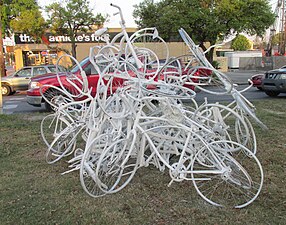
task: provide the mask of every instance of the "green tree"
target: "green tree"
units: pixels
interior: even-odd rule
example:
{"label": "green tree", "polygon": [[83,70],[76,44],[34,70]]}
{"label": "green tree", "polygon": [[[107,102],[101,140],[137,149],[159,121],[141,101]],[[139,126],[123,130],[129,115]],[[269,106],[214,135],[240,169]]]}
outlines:
{"label": "green tree", "polygon": [[10,22],[10,25],[14,32],[23,32],[33,37],[37,42],[41,42],[41,38],[45,31],[46,25],[45,19],[42,16],[41,12],[37,9],[38,10],[26,10],[24,11],[17,17]]}
{"label": "green tree", "polygon": [[[1,19],[0,34],[0,40],[2,40],[2,34],[4,36],[10,36],[15,31],[25,31],[26,33],[35,37],[38,34],[42,32],[43,28],[44,21],[39,10],[39,7],[36,0],[0,0],[0,15]],[[0,47],[1,51],[0,58],[0,70],[1,74],[4,74],[4,67],[5,69],[4,61],[4,57],[2,52],[3,46],[2,41],[0,41]]]}
{"label": "green tree", "polygon": [[[212,45],[226,37],[233,34],[243,32],[251,35],[255,34],[262,35],[265,31],[275,20],[275,16],[267,0],[181,0],[162,0],[155,3],[151,0],[144,0],[143,2],[135,6],[133,14],[135,21],[140,28],[153,26],[157,27],[160,34],[165,40],[169,41],[174,38],[178,38],[178,28],[184,28],[187,32],[202,49],[206,50],[204,43],[208,42]],[[210,61],[212,61],[213,53],[212,49],[207,56]]]}
{"label": "green tree", "polygon": [[243,51],[247,50],[251,48],[251,44],[247,38],[243,35],[239,35],[232,41],[231,45],[231,49],[232,48],[236,51]]}
{"label": "green tree", "polygon": [[66,35],[71,38],[72,46],[72,56],[76,58],[76,44],[75,42],[76,38],[80,32],[85,32],[92,29],[92,25],[96,25],[101,26],[106,21],[106,17],[101,14],[94,15],[89,5],[89,0],[65,0],[64,2],[58,3],[53,3],[46,7],[46,11],[49,17],[48,22],[50,25],[50,29],[52,33],[59,35]]}
{"label": "green tree", "polygon": [[283,33],[279,32],[281,33],[278,33],[272,36],[271,40],[271,44],[274,45],[280,45],[283,40],[284,38],[285,40],[285,33],[282,32]]}
{"label": "green tree", "polygon": [[[14,25],[16,26],[17,30],[21,31],[25,31],[23,30],[19,28],[21,27],[17,25],[18,22],[25,26],[23,27],[27,33],[30,35],[34,35],[36,29],[37,32],[38,28],[39,27],[35,27],[29,20],[33,20],[38,22],[38,20],[43,21],[44,21],[43,17],[42,17],[40,12],[40,8],[38,5],[36,0],[0,0],[1,24],[2,22],[2,33],[7,36],[14,32]],[[23,24],[27,23],[26,25]],[[23,16],[25,15],[26,17]]]}

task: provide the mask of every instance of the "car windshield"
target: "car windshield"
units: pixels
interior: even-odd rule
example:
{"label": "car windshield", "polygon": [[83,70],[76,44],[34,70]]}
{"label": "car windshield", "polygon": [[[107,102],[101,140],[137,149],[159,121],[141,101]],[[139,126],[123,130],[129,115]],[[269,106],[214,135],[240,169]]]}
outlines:
{"label": "car windshield", "polygon": [[[71,70],[72,73],[76,73],[79,69],[78,65],[76,63]],[[80,62],[80,66],[83,67],[83,65],[84,65],[88,62],[89,58],[88,57],[84,59]]]}

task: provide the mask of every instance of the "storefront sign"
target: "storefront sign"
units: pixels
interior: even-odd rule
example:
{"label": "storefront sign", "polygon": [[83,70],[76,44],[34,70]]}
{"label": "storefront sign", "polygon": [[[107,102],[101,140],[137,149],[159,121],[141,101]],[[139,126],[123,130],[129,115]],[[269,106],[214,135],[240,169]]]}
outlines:
{"label": "storefront sign", "polygon": [[[86,33],[84,34],[80,34],[76,37],[75,42],[78,43],[84,43],[101,42],[105,42],[106,38],[111,39],[118,33],[111,33],[105,34],[98,36],[93,33]],[[68,36],[63,35],[61,36],[56,36],[48,33],[42,38],[43,40],[43,42],[51,44],[56,43],[70,43],[72,42],[70,37]],[[31,36],[24,34],[15,34],[15,43],[18,44],[31,44],[35,43],[35,41]]]}
{"label": "storefront sign", "polygon": [[12,35],[11,39],[10,37],[7,37],[3,38],[3,45],[6,46],[15,46],[15,43],[13,39],[14,39]]}

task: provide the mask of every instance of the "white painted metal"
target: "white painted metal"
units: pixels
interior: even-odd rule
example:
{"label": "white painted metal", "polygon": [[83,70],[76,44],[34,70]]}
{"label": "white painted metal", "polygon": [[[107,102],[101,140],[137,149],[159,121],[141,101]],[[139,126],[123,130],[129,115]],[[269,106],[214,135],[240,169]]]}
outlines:
{"label": "white painted metal", "polygon": [[[44,99],[52,105],[54,112],[43,119],[41,126],[41,133],[47,148],[46,158],[48,163],[54,163],[65,157],[69,158],[70,168],[63,174],[74,171],[80,171],[80,180],[84,190],[92,197],[98,197],[118,192],[128,185],[140,167],[152,165],[161,171],[168,170],[171,180],[169,184],[189,180],[193,181],[196,189],[201,197],[211,204],[218,206],[229,206],[239,208],[245,207],[256,199],[261,189],[263,181],[263,173],[261,165],[255,155],[256,151],[256,140],[253,128],[247,117],[249,115],[262,125],[252,110],[253,106],[235,88],[231,81],[222,73],[214,69],[186,32],[181,29],[180,34],[190,49],[191,55],[168,59],[162,64],[152,49],[138,47],[133,44],[142,37],[150,37],[149,30],[161,42],[163,42],[154,28],[148,28],[137,32],[138,35],[130,38],[126,32],[120,7],[116,6],[119,10],[121,17],[122,32],[114,38],[121,40],[119,46],[112,40],[102,47],[95,47],[90,50],[89,59],[97,72],[99,76],[95,97],[91,95],[92,91],[89,87],[87,78],[82,68],[80,77],[68,73],[67,80],[73,86],[77,93],[70,93],[58,78],[61,88],[49,86],[50,94],[57,93],[53,96],[43,95]],[[200,105],[195,100],[197,89],[214,94],[233,94],[234,102],[226,106],[219,103],[209,105],[207,101]],[[213,190],[212,195],[208,195],[200,184],[216,182],[218,178],[222,183],[231,186],[228,191],[232,198],[228,202],[220,189]],[[182,99],[189,99],[193,104],[192,108],[183,103]],[[249,167],[244,161],[250,162],[253,167]],[[203,75],[204,70],[209,73]],[[122,84],[117,85],[120,79]],[[78,62],[72,58],[79,66]]]}

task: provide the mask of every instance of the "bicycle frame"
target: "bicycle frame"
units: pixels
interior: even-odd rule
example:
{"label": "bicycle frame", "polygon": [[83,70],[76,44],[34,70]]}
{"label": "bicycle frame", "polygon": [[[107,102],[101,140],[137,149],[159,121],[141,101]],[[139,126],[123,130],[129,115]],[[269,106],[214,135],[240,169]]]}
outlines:
{"label": "bicycle frame", "polygon": [[[111,41],[106,38],[106,45],[102,47],[96,46],[90,49],[89,58],[99,76],[95,98],[91,94],[86,75],[76,60],[81,72],[78,76],[70,75],[67,80],[77,93],[71,93],[62,87],[45,86],[59,92],[62,96],[50,101],[56,111],[42,120],[41,131],[44,141],[48,148],[46,156],[48,163],[53,163],[73,153],[74,157],[67,162],[71,164],[65,174],[79,169],[81,186],[91,197],[98,197],[118,192],[130,182],[139,168],[153,165],[161,171],[168,170],[170,178],[169,187],[173,182],[192,181],[196,190],[201,197],[211,204],[218,206],[229,204],[233,207],[242,208],[255,200],[262,188],[263,172],[261,165],[256,156],[256,140],[254,131],[245,114],[248,114],[255,119],[252,109],[253,105],[238,91],[224,74],[214,69],[204,56],[206,52],[202,52],[184,30],[180,29],[180,34],[192,53],[192,57],[185,66],[181,62],[183,56],[169,59],[168,50],[166,60],[161,67],[157,54],[149,48],[136,46],[140,39],[151,38],[163,42],[155,28],[145,28],[128,37],[122,12],[119,6],[110,4],[119,11],[113,15],[119,14],[121,30]],[[200,106],[195,99],[195,88],[215,95],[224,94],[231,94],[235,100],[228,105],[204,103]],[[184,99],[192,100],[195,108],[185,107]],[[103,34],[107,29],[97,31],[97,34]],[[156,69],[148,69],[155,63]],[[77,97],[86,97],[78,102]],[[221,192],[220,189],[226,188],[229,190]],[[204,75],[199,72],[209,71]],[[224,194],[229,191],[229,196]],[[77,142],[81,134],[81,139]]]}

